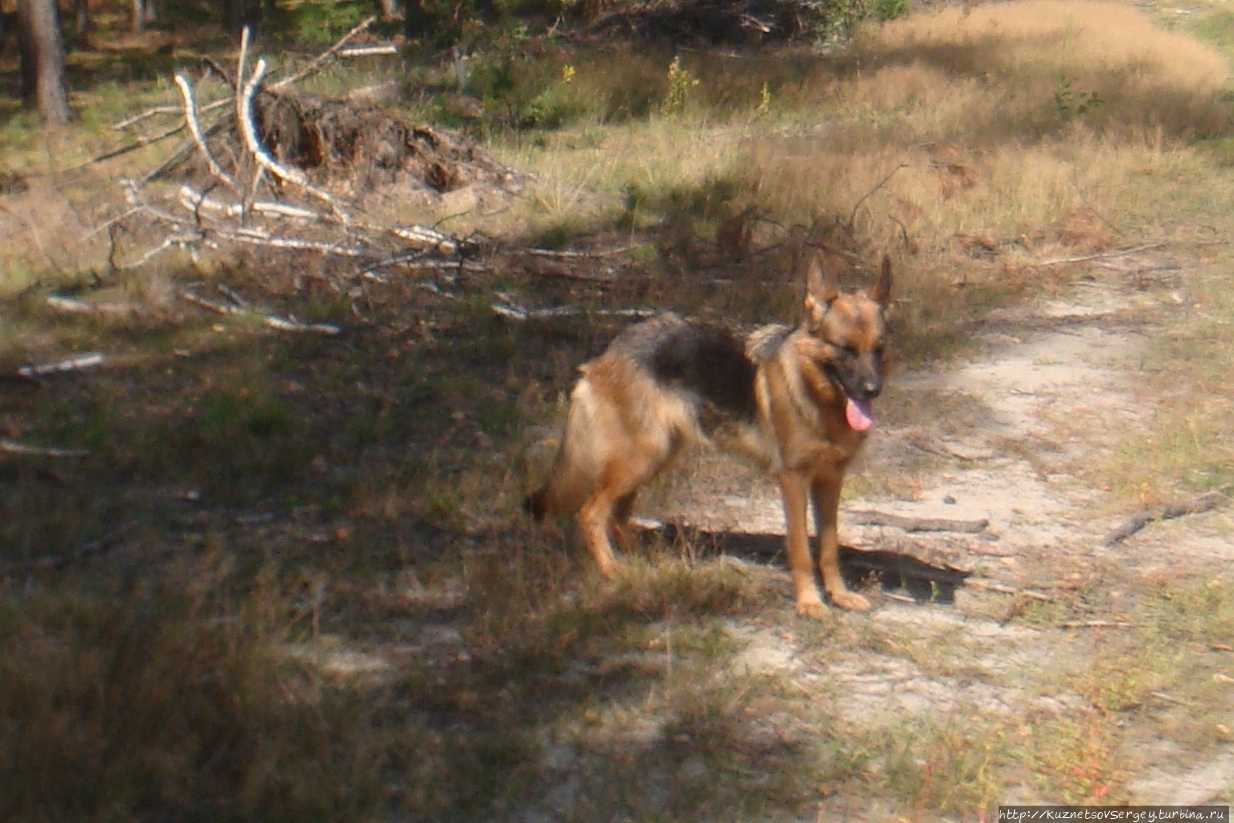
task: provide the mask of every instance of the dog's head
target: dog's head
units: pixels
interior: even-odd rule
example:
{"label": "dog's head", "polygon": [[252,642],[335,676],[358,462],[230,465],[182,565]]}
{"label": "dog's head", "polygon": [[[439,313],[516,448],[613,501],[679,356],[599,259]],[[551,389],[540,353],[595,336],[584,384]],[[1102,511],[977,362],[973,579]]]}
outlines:
{"label": "dog's head", "polygon": [[842,293],[837,286],[834,268],[827,266],[823,253],[817,252],[810,260],[807,270],[806,330],[819,344],[819,363],[832,382],[840,387],[846,398],[846,417],[853,430],[867,431],[873,423],[869,402],[881,392],[883,383],[884,351],[887,333],[887,315],[892,279],[891,261],[885,255],[879,273],[868,289]]}

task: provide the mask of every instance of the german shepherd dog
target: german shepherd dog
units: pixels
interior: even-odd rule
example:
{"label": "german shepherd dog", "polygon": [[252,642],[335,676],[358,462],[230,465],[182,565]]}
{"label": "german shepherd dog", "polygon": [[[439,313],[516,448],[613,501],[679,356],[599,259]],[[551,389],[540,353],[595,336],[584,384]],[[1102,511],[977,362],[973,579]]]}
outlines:
{"label": "german shepherd dog", "polygon": [[525,508],[538,519],[577,511],[583,537],[602,574],[611,578],[617,565],[610,540],[610,529],[624,549],[631,543],[629,520],[637,492],[687,444],[710,441],[746,457],[778,479],[787,523],[787,550],[799,614],[817,618],[828,612],[814,579],[806,512],[812,500],[819,542],[818,562],[828,599],[841,609],[866,610],[869,601],[846,588],[838,565],[837,512],[845,471],[860,449],[873,423],[869,402],[882,391],[888,304],[892,280],[890,260],[885,257],[873,285],[864,291],[841,292],[820,251],[808,261],[804,322],[796,329],[780,325],[763,326],[747,335],[666,313],[627,328],[616,337],[603,354],[579,367],[582,376],[572,391],[564,434],[549,481],[526,499]]}

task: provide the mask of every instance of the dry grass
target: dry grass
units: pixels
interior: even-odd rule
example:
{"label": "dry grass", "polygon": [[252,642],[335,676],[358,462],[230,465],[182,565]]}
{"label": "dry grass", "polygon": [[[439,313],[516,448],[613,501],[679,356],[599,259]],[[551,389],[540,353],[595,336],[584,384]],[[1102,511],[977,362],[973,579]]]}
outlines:
{"label": "dry grass", "polygon": [[[877,101],[884,107],[943,106],[936,123],[950,123],[974,139],[1004,137],[1005,131],[988,131],[988,124],[1031,121],[1058,100],[1064,81],[1073,85],[1073,105],[1081,93],[1096,92],[1103,102],[1094,109],[1096,127],[1122,132],[1163,130],[1174,135],[1203,134],[1226,129],[1229,117],[1217,98],[1228,76],[1227,62],[1218,52],[1184,35],[1163,30],[1139,10],[1120,3],[1023,2],[1014,4],[941,9],[937,12],[887,24],[858,46],[855,58],[869,66],[868,79],[854,96],[856,103]],[[936,81],[941,70],[948,87],[959,88],[959,94],[939,94]],[[895,72],[895,83],[879,82],[882,71]],[[1069,113],[1061,105],[1052,113],[1063,118]],[[925,73],[914,79],[913,70]]]}
{"label": "dry grass", "polygon": [[1094,480],[1114,488],[1143,507],[1172,502],[1200,490],[1228,487],[1234,480],[1234,450],[1231,446],[1234,418],[1231,409],[1226,365],[1234,354],[1228,330],[1234,319],[1234,305],[1225,278],[1231,255],[1221,249],[1175,294],[1189,303],[1188,317],[1156,342],[1146,365],[1149,375],[1144,391],[1154,393],[1160,403],[1151,430],[1127,437],[1116,451],[1093,472]]}
{"label": "dry grass", "polygon": [[[706,262],[725,220],[743,212],[786,226],[838,220],[845,230],[829,241],[874,253],[887,248],[902,258],[901,303],[910,359],[947,351],[957,319],[982,311],[992,302],[1039,287],[1042,273],[1025,267],[1033,260],[1095,250],[1155,233],[1163,197],[1187,201],[1189,188],[1209,173],[1209,162],[1191,141],[1226,133],[1231,117],[1221,93],[1227,74],[1222,56],[1186,36],[1158,29],[1143,13],[1121,4],[1022,3],[943,10],[911,17],[865,32],[847,53],[825,58],[799,53],[771,59],[694,55],[681,62],[694,80],[683,113],[627,123],[600,106],[579,126],[506,145],[503,157],[540,175],[540,189],[528,205],[507,215],[507,231],[555,243],[578,233],[659,229],[657,247],[671,266],[691,270]],[[580,60],[570,93],[582,99],[606,100],[624,79],[664,74],[668,59],[655,54],[612,56],[603,65],[616,70],[610,87],[595,66]],[[737,297],[679,291],[677,307],[690,311],[791,312],[792,302],[743,292]],[[780,240],[770,223],[755,222],[754,244]],[[783,265],[777,257],[758,261],[761,271]],[[973,287],[957,293],[956,281]]]}

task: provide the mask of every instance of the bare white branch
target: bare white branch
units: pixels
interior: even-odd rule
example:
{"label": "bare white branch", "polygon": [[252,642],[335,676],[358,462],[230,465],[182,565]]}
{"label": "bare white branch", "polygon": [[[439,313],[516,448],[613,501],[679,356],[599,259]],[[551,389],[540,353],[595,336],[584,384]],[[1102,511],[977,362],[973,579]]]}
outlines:
{"label": "bare white branch", "polygon": [[105,355],[97,352],[73,356],[60,360],[42,364],[32,364],[24,366],[18,369],[18,374],[27,377],[41,376],[51,374],[82,370],[102,365],[105,360]]}
{"label": "bare white branch", "polygon": [[648,309],[589,310],[573,306],[564,306],[539,309],[531,309],[519,305],[506,292],[496,292],[497,301],[491,304],[492,311],[500,317],[519,322],[537,320],[541,321],[583,315],[609,316],[636,319],[645,319],[660,313],[656,310]]}
{"label": "bare white branch", "polygon": [[340,334],[340,328],[332,324],[320,323],[303,323],[293,319],[285,318],[251,309],[212,301],[201,297],[189,291],[180,291],[181,296],[187,301],[219,314],[255,317],[269,327],[286,331],[311,332],[332,335]]}
{"label": "bare white branch", "polygon": [[247,55],[250,39],[250,28],[246,26],[242,28],[239,52],[237,58],[237,66],[235,76],[235,87],[233,95],[234,103],[234,108],[237,113],[241,110],[242,91],[246,69]]}
{"label": "bare white branch", "polygon": [[213,232],[217,237],[247,244],[277,248],[319,252],[323,254],[353,258],[367,258],[375,255],[365,249],[352,246],[344,246],[337,242],[330,242],[305,239],[274,236],[263,230],[254,228],[245,228],[232,231],[217,229]]}
{"label": "bare white branch", "polygon": [[369,27],[377,20],[377,16],[370,16],[348,32],[329,49],[321,54],[297,72],[272,84],[271,89],[282,89],[297,82],[315,71],[354,37]]}
{"label": "bare white branch", "polygon": [[389,229],[392,234],[421,248],[434,248],[444,253],[454,254],[458,252],[460,244],[459,239],[432,228],[420,225],[414,225],[408,227],[396,226]]}
{"label": "bare white branch", "polygon": [[560,259],[589,259],[624,254],[634,248],[632,245],[613,249],[592,251],[551,250],[534,248],[523,249],[520,253],[532,256]]}
{"label": "bare white branch", "polygon": [[182,108],[175,106],[157,106],[149,109],[119,122],[113,125],[112,129],[118,131],[123,131],[145,120],[158,115],[171,114],[181,114]]}
{"label": "bare white branch", "polygon": [[31,446],[7,439],[0,439],[0,452],[19,455],[61,458],[74,458],[89,457],[90,451],[57,447],[41,447]]}
{"label": "bare white branch", "polygon": [[229,298],[239,307],[243,309],[249,308],[249,303],[245,298],[233,289],[223,283],[219,283],[215,286],[218,290]]}
{"label": "bare white branch", "polygon": [[314,186],[300,169],[279,164],[259,140],[253,118],[253,98],[267,69],[265,58],[259,58],[251,78],[247,81],[238,84],[238,92],[240,99],[237,110],[237,115],[242,135],[249,151],[261,166],[277,177],[286,182],[297,186],[312,196],[329,204],[344,222],[350,221],[345,211],[330,194]]}
{"label": "bare white branch", "polygon": [[1067,265],[1098,260],[1105,260],[1133,254],[1144,251],[1153,250],[1168,245],[1163,241],[1157,241],[1133,246],[1116,250],[1072,257],[1056,258],[1039,261],[1032,265],[1041,266]]}
{"label": "bare white branch", "polygon": [[209,150],[201,131],[195,104],[192,87],[186,76],[181,73],[176,73],[174,79],[181,93],[183,101],[185,122],[193,139],[204,158],[210,173],[217,179],[229,187],[234,189],[235,185],[234,179],[222,169]]}
{"label": "bare white branch", "polygon": [[392,55],[398,53],[398,47],[393,44],[377,44],[375,45],[350,47],[339,51],[339,56],[345,58],[352,58],[365,56]]}
{"label": "bare white branch", "polygon": [[[154,116],[165,115],[177,115],[183,112],[182,106],[168,106],[153,107],[115,124],[111,128],[117,131],[123,131]],[[215,110],[229,104],[231,99],[220,99],[212,102],[197,109],[202,114]]]}
{"label": "bare white branch", "polygon": [[92,303],[74,298],[52,294],[47,297],[45,301],[49,308],[57,312],[65,314],[87,314],[116,316],[134,314],[142,311],[142,307],[134,303],[122,303],[110,302]]}
{"label": "bare white branch", "polygon": [[[239,217],[246,211],[241,203],[227,203],[217,200],[186,185],[180,185],[180,202],[187,210],[195,212],[203,210],[227,217]],[[312,210],[276,201],[256,201],[251,206],[251,211],[271,216],[294,219],[311,220],[323,220],[323,216]]]}

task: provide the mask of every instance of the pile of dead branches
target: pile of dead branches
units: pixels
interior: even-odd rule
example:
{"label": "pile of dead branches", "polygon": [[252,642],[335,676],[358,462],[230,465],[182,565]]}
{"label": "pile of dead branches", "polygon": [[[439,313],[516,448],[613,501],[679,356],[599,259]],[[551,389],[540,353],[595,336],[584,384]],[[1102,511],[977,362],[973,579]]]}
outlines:
{"label": "pile of dead branches", "polygon": [[234,72],[211,60],[208,65],[230,86],[231,95],[202,105],[197,100],[193,82],[186,73],[175,74],[180,106],[151,109],[119,125],[126,128],[159,114],[180,114],[184,125],[165,134],[185,133],[184,144],[148,175],[123,180],[129,211],[113,226],[111,263],[114,270],[137,268],[167,250],[181,248],[195,257],[208,248],[231,253],[241,248],[310,253],[346,260],[354,272],[378,279],[383,268],[462,268],[474,243],[427,226],[399,224],[372,217],[371,201],[432,203],[432,198],[468,187],[476,191],[472,202],[517,194],[526,178],[459,137],[427,126],[410,124],[369,103],[344,99],[323,99],[297,92],[295,86],[372,21],[366,21],[300,71],[268,84],[266,59],[250,63],[248,32],[244,33]]}

